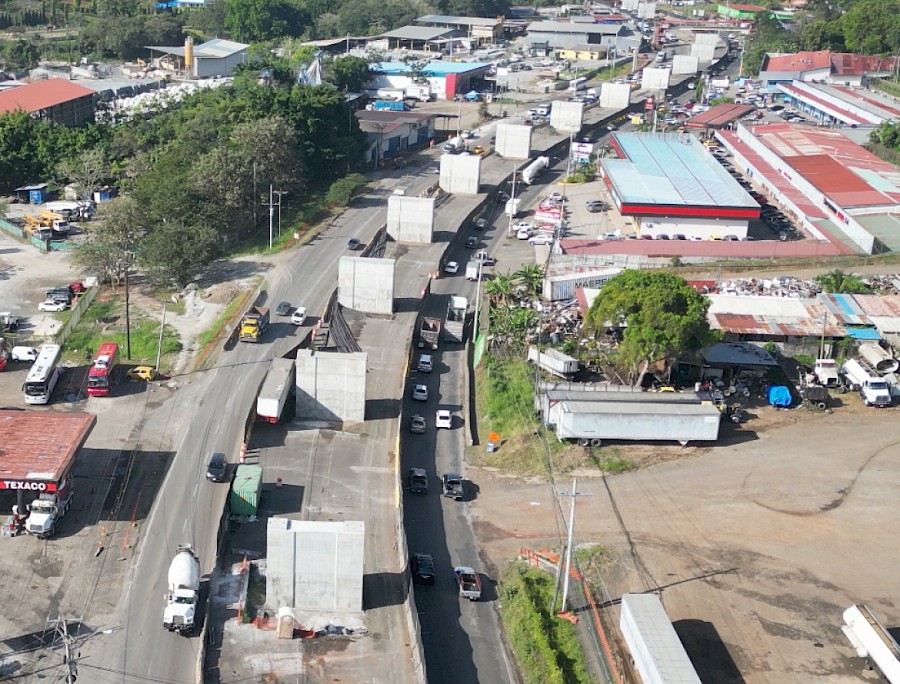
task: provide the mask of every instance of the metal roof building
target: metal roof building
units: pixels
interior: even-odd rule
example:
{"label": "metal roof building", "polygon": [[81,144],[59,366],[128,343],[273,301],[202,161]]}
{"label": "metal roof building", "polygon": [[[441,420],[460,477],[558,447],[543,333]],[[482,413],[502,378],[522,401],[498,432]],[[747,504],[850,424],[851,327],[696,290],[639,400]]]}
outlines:
{"label": "metal roof building", "polygon": [[267,544],[266,602],[272,609],[291,608],[298,622],[308,628],[317,624],[347,624],[347,617],[363,611],[363,578],[365,526],[361,521],[305,521],[273,517],[268,520]]}
{"label": "metal roof building", "polygon": [[739,166],[748,169],[755,180],[774,196],[777,202],[794,214],[803,226],[819,238],[844,242],[857,252],[872,253],[900,250],[900,219],[895,210],[900,201],[900,168],[880,159],[836,130],[784,123],[761,126],[738,126],[735,132],[720,132],[715,135],[734,155]]}
{"label": "metal roof building", "polygon": [[641,41],[640,35],[633,32],[621,23],[596,23],[549,21],[539,21],[528,24],[526,41],[531,45],[538,44],[554,49],[565,49],[580,45],[615,47],[620,54],[626,54],[633,48],[639,48]]}
{"label": "metal roof building", "polygon": [[237,66],[245,61],[249,45],[217,38],[198,45],[193,45],[192,38],[188,37],[183,46],[146,46],[151,53],[158,52],[168,57],[175,58],[175,69],[181,71],[187,71],[189,76],[193,78],[204,78],[231,75]]}
{"label": "metal roof building", "polygon": [[0,113],[9,113],[19,110],[29,113],[36,118],[68,126],[76,126],[93,121],[94,115],[94,91],[65,79],[52,78],[13,88],[0,92]]}
{"label": "metal roof building", "polygon": [[818,299],[792,298],[769,296],[744,296],[709,294],[710,307],[707,313],[707,319],[712,329],[722,330],[728,340],[741,341],[792,341],[808,338],[819,339],[823,334],[827,338],[842,338],[848,335],[845,326],[833,316],[826,316],[824,304]]}
{"label": "metal roof building", "polygon": [[734,121],[740,119],[756,109],[754,105],[744,105],[724,103],[716,106],[689,119],[685,125],[688,128],[700,128],[704,129],[717,128],[722,128]]}

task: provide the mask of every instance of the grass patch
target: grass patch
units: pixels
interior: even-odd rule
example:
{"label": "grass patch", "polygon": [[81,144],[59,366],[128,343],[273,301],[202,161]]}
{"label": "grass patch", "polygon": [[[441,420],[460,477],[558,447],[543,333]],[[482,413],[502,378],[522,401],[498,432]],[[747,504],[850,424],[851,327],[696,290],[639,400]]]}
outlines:
{"label": "grass patch", "polygon": [[622,456],[617,448],[606,449],[602,448],[591,452],[590,459],[597,468],[606,473],[613,474],[617,474],[631,470],[635,467],[632,461]]}
{"label": "grass patch", "polygon": [[201,349],[205,347],[213,341],[218,336],[228,323],[236,316],[238,312],[248,305],[247,296],[239,296],[228,304],[223,311],[210,327],[205,330],[198,335],[198,344]]}
{"label": "grass patch", "polygon": [[584,449],[558,440],[553,432],[544,429],[534,410],[534,370],[525,360],[519,357],[505,359],[488,355],[475,373],[477,414],[479,423],[479,433],[484,440],[490,432],[497,432],[501,437],[500,449],[488,454],[483,446],[470,451],[470,461],[518,474],[546,474],[548,467],[547,459],[551,458],[556,473],[564,473],[587,463]]}
{"label": "grass patch", "polygon": [[525,684],[565,684],[593,681],[586,667],[585,658],[573,624],[554,615],[550,605],[554,591],[554,579],[548,574],[520,563],[511,563],[503,573],[501,617]]}
{"label": "grass patch", "polygon": [[[119,344],[121,358],[126,361],[127,345],[127,334],[125,316],[124,295],[114,295],[107,297],[101,296],[94,300],[85,312],[77,327],[68,338],[63,356],[64,360],[81,363],[91,358],[102,342],[115,342]],[[145,317],[142,311],[132,305],[130,313],[130,328],[131,354],[130,361],[141,363],[155,363],[159,341],[160,321]],[[178,353],[182,347],[181,341],[175,329],[167,325],[163,333],[161,366],[166,367],[167,357]]]}
{"label": "grass patch", "polygon": [[[343,208],[334,209],[328,204],[325,198],[327,187],[309,191],[303,199],[293,202],[290,210],[282,205],[281,236],[278,235],[278,225],[277,208],[273,220],[273,236],[272,251],[278,251],[294,240],[294,233],[299,233],[302,242],[304,233],[308,233],[313,226],[327,218],[333,213],[343,211]],[[269,233],[267,224],[264,229],[259,231],[247,240],[229,250],[228,258],[269,252]]]}

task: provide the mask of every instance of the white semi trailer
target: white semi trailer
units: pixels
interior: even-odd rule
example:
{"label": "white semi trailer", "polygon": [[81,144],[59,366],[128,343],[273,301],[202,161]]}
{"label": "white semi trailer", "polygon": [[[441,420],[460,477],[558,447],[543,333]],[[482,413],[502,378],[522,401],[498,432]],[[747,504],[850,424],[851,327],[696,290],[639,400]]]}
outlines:
{"label": "white semi trailer", "polygon": [[842,630],[854,647],[860,657],[866,658],[871,666],[877,669],[884,678],[892,684],[900,684],[900,647],[867,606],[860,604],[847,608],[842,615],[844,623]]}
{"label": "white semi trailer", "polygon": [[621,597],[620,629],[630,652],[635,668],[640,676],[643,684],[700,684],[700,679],[658,597],[654,594],[626,594]]}
{"label": "white semi trailer", "polygon": [[530,163],[522,172],[522,181],[529,185],[533,184],[534,182],[543,171],[549,167],[550,161],[549,157],[544,156],[540,156]]}
{"label": "white semi trailer", "polygon": [[271,423],[276,423],[280,420],[295,382],[294,377],[294,359],[277,358],[273,359],[257,400],[257,415],[259,419]]}
{"label": "white semi trailer", "polygon": [[178,547],[168,570],[166,601],[164,612],[163,627],[169,631],[188,636],[192,634],[194,628],[200,581],[199,557],[190,545],[185,544]]}

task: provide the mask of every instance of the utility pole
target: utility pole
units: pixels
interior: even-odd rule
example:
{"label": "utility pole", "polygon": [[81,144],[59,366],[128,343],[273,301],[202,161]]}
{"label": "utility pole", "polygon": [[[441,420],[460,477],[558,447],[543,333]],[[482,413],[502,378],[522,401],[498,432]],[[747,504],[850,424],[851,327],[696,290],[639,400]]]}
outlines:
{"label": "utility pole", "polygon": [[476,293],[473,328],[473,343],[477,341],[480,320],[479,316],[480,310],[480,306],[482,295],[482,275],[484,263],[483,259],[486,255],[486,251],[482,249],[482,258],[478,263],[478,271],[476,289]]}
{"label": "utility pole", "polygon": [[282,196],[289,193],[286,191],[276,190],[275,193],[278,197],[277,208],[278,206],[278,237],[281,238],[281,210],[282,200]]}
{"label": "utility pole", "polygon": [[155,369],[158,374],[161,360],[161,347],[163,338],[165,321],[167,308],[167,301],[163,299],[163,307],[162,320],[160,330],[155,368]]}
{"label": "utility pole", "polygon": [[273,186],[274,185],[270,184],[270,191],[268,207],[269,209],[269,249],[271,250],[273,246],[273,221],[274,215],[273,190]]}
{"label": "utility pole", "polygon": [[512,184],[510,198],[508,206],[511,210],[507,212],[509,220],[508,227],[508,235],[512,234],[512,227],[514,218],[516,202],[515,203],[516,197],[515,198],[516,191],[517,167],[516,163],[513,163]]}
{"label": "utility pole", "polygon": [[[562,611],[565,611],[568,598],[569,584],[571,569],[571,560],[573,544],[575,517],[575,506],[577,497],[589,495],[577,492],[577,480],[573,478],[572,489],[571,493],[558,492],[556,496],[567,496],[571,497],[571,504],[568,528],[568,533],[565,560],[565,565],[563,586]],[[554,594],[553,608],[555,611],[556,603],[556,593]]]}
{"label": "utility pole", "polygon": [[55,620],[56,626],[55,632],[63,642],[64,650],[64,656],[63,663],[66,667],[65,680],[66,684],[75,684],[77,677],[77,663],[72,654],[73,639],[68,633],[66,619],[60,617]]}

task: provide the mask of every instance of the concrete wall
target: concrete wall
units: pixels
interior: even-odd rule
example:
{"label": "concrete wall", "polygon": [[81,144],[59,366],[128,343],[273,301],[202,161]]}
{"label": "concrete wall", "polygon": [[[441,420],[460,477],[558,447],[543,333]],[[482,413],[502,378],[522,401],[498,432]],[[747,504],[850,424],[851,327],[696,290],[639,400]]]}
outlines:
{"label": "concrete wall", "polygon": [[503,157],[509,159],[524,160],[530,158],[533,127],[519,124],[510,124],[502,123],[497,125],[496,132],[496,141],[495,148],[497,153]]}
{"label": "concrete wall", "polygon": [[296,416],[299,421],[323,421],[329,423],[363,423],[365,416],[365,406],[367,371],[367,354],[363,352],[344,353],[314,352],[308,349],[302,349],[297,351],[296,370],[297,393]]}
{"label": "concrete wall", "polygon": [[629,84],[604,83],[601,87],[599,106],[605,109],[624,109],[629,106],[631,93],[631,88]]}
{"label": "concrete wall", "polygon": [[455,194],[472,195],[478,194],[480,182],[480,165],[483,158],[477,155],[465,154],[456,155],[446,154],[441,156],[440,171],[440,187],[446,192]]}
{"label": "concrete wall", "polygon": [[668,67],[660,68],[648,67],[643,70],[642,75],[641,88],[645,89],[664,90],[668,88],[671,69]]}
{"label": "concrete wall", "polygon": [[365,524],[361,521],[308,521],[273,517],[268,520],[267,529],[268,566],[266,576],[266,605],[275,611],[285,606],[301,612],[323,613],[322,618],[345,613],[360,613],[363,609],[363,574],[365,535]]}
{"label": "concrete wall", "polygon": [[582,102],[571,102],[559,100],[554,102],[551,111],[550,126],[558,131],[570,133],[577,132],[581,129],[583,119],[584,105]]}
{"label": "concrete wall", "polygon": [[715,45],[711,44],[701,44],[695,43],[691,45],[691,56],[696,57],[701,62],[710,62],[714,59]]}
{"label": "concrete wall", "polygon": [[435,209],[435,198],[411,197],[392,195],[388,197],[387,226],[387,234],[397,242],[406,242],[430,244],[433,236]]}
{"label": "concrete wall", "polygon": [[685,55],[675,55],[672,60],[672,73],[681,75],[686,74],[692,74],[697,73],[699,66],[699,61],[697,57]]}
{"label": "concrete wall", "polygon": [[748,221],[739,219],[672,218],[666,217],[646,217],[640,220],[638,231],[641,235],[648,235],[654,237],[661,234],[671,237],[676,234],[683,234],[689,239],[695,236],[706,240],[732,235],[742,238],[746,237],[748,228]]}
{"label": "concrete wall", "polygon": [[340,258],[338,280],[338,302],[348,308],[366,313],[391,315],[393,311],[395,265],[394,259],[380,259],[344,256]]}

